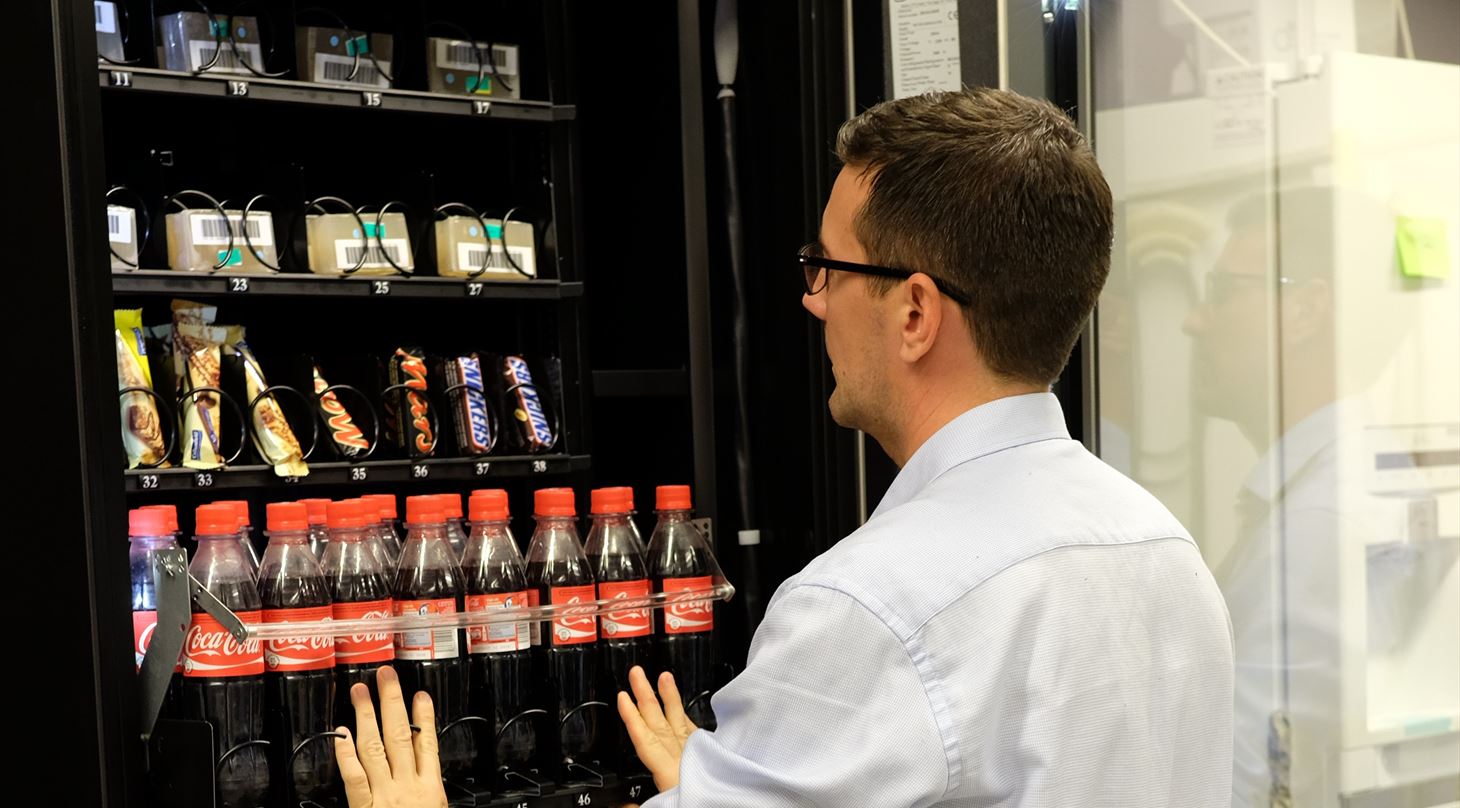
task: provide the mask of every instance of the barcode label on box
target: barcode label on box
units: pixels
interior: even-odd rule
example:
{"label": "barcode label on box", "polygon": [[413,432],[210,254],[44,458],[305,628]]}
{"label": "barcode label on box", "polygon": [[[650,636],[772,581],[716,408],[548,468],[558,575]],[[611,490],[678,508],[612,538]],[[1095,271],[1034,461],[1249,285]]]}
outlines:
{"label": "barcode label on box", "polygon": [[[390,72],[390,62],[381,60],[379,67],[367,57],[362,56],[359,61],[357,70],[354,57],[322,53],[317,53],[315,57],[314,74],[315,81],[347,84],[353,86],[364,86],[389,88],[390,84],[382,72]],[[350,78],[351,69],[356,71],[354,77]]]}
{"label": "barcode label on box", "polygon": [[[235,246],[242,247],[244,231],[240,227],[242,223],[242,214],[229,214],[227,222],[220,216],[215,213],[192,213],[190,222],[193,245],[228,245],[231,225]],[[255,247],[269,246],[274,244],[274,238],[271,215],[266,212],[251,212],[246,223],[248,241]]]}
{"label": "barcode label on box", "polygon": [[236,45],[210,40],[190,40],[188,44],[190,61],[188,66],[195,71],[200,70],[212,60],[216,51],[218,55],[217,61],[206,71],[210,73],[248,74],[249,72],[239,61],[240,56],[256,69],[263,70],[263,61],[261,45],[245,43]]}
{"label": "barcode label on box", "polygon": [[378,241],[372,238],[363,241],[356,239],[339,239],[335,240],[336,269],[343,271],[354,268],[364,255],[364,262],[359,268],[393,268],[390,261],[404,269],[411,269],[408,239],[402,238],[389,238]]}
{"label": "barcode label on box", "polygon": [[480,66],[482,72],[490,74],[495,66],[495,73],[511,76],[518,76],[518,47],[513,45],[492,45],[489,50],[486,43],[477,43],[478,47],[474,47],[471,42],[456,40],[440,40],[437,44],[437,65],[442,68],[476,73],[479,69],[478,52],[479,46],[482,62]]}
{"label": "barcode label on box", "polygon": [[115,3],[102,0],[96,0],[94,4],[95,16],[95,29],[96,33],[113,34],[117,33],[116,7]]}
{"label": "barcode label on box", "polygon": [[115,243],[130,244],[133,240],[135,212],[132,208],[108,205],[107,210],[108,232],[109,242]]}
{"label": "barcode label on box", "polygon": [[[490,256],[485,244],[462,243],[458,245],[457,270],[473,272],[481,268],[485,260],[487,272],[503,272],[516,276],[519,272],[509,264],[500,244],[492,243]],[[533,250],[522,246],[508,245],[507,252],[523,273],[535,277],[536,271]]]}

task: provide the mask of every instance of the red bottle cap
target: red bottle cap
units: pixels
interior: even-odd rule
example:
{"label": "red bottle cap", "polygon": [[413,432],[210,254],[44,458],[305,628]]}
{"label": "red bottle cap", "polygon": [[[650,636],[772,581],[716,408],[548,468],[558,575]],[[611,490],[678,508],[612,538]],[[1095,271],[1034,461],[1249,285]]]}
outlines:
{"label": "red bottle cap", "polygon": [[470,517],[473,522],[490,521],[502,521],[509,518],[509,509],[507,491],[500,489],[480,489],[472,493],[469,502]]}
{"label": "red bottle cap", "polygon": [[627,513],[633,511],[633,492],[631,487],[607,487],[592,490],[590,496],[590,513],[595,514],[612,514]]}
{"label": "red bottle cap", "polygon": [[574,493],[571,488],[548,488],[536,490],[534,497],[534,514],[539,517],[550,516],[564,516],[571,517],[576,516]]}
{"label": "red bottle cap", "polygon": [[418,495],[407,497],[407,512],[406,523],[410,525],[445,524],[445,515],[443,507],[438,495]]}
{"label": "red bottle cap", "polygon": [[171,531],[167,529],[167,520],[164,512],[156,509],[139,508],[129,511],[129,521],[128,532],[130,537],[148,537],[169,535]]}
{"label": "red bottle cap", "polygon": [[236,509],[231,503],[213,503],[198,506],[195,514],[196,534],[202,536],[228,535],[237,533],[239,524]]}
{"label": "red bottle cap", "polygon": [[398,510],[396,496],[389,494],[370,494],[360,498],[366,501],[373,503],[380,519],[388,518],[392,520],[398,518]]}
{"label": "red bottle cap", "polygon": [[378,522],[377,513],[372,503],[368,503],[360,499],[348,499],[343,501],[329,502],[327,507],[328,525],[330,529],[342,529],[361,528]]}
{"label": "red bottle cap", "polygon": [[434,496],[436,496],[441,505],[445,518],[452,519],[450,518],[460,519],[463,515],[461,496],[456,494],[439,494]]}
{"label": "red bottle cap", "polygon": [[661,511],[670,510],[688,510],[692,509],[691,487],[687,485],[666,485],[656,487],[656,509]]}
{"label": "red bottle cap", "polygon": [[140,510],[154,510],[164,514],[165,525],[168,532],[176,533],[179,530],[176,506],[169,504],[143,505]]}
{"label": "red bottle cap", "polygon": [[306,506],[308,513],[308,521],[310,525],[328,525],[328,507],[331,501],[326,498],[310,498],[297,501]]}
{"label": "red bottle cap", "polygon": [[267,529],[271,532],[307,531],[309,527],[309,509],[305,504],[297,502],[279,502],[266,505],[266,521]]}

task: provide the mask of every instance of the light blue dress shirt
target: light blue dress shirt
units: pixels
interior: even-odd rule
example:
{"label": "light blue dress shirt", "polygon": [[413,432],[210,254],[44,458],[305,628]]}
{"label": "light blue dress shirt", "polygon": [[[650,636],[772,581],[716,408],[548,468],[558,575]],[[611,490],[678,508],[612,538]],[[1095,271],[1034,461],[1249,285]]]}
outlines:
{"label": "light blue dress shirt", "polygon": [[780,586],[751,645],[747,668],[712,699],[719,729],[693,733],[682,755],[679,786],[651,799],[644,808],[720,808],[962,806],[1088,806],[1186,808],[1231,804],[1233,656],[1230,625],[1222,597],[1189,534],[1157,499],[1071,441],[1056,397],[1043,393],[1001,399],[970,410],[940,429],[908,461],[867,523]]}

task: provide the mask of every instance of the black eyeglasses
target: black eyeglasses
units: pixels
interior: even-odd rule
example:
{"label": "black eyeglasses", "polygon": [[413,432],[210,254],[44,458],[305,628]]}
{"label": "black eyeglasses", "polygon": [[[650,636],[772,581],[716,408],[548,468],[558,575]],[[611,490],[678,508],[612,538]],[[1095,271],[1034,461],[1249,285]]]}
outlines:
{"label": "black eyeglasses", "polygon": [[[797,256],[798,263],[803,270],[803,278],[806,294],[816,295],[827,286],[827,270],[836,270],[872,276],[905,280],[918,273],[911,270],[830,259],[822,255],[820,243],[814,242],[802,247]],[[945,282],[936,277],[929,275],[935,286],[940,292],[961,305],[966,306],[971,302],[969,296],[952,288]]]}

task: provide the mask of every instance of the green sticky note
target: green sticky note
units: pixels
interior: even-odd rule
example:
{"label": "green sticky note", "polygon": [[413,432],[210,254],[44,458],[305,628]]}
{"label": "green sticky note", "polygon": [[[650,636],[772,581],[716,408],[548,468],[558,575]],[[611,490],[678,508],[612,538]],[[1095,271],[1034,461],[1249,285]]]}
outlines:
{"label": "green sticky note", "polygon": [[1396,223],[1396,250],[1398,265],[1404,277],[1442,279],[1450,275],[1450,263],[1448,250],[1446,226],[1444,219],[1399,216]]}
{"label": "green sticky note", "polygon": [[231,252],[217,251],[217,261],[223,261],[226,254],[228,259],[223,263],[223,267],[229,267],[238,266],[242,264],[241,252],[235,247]]}

